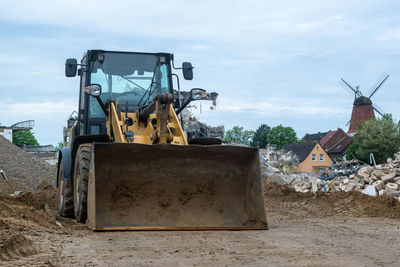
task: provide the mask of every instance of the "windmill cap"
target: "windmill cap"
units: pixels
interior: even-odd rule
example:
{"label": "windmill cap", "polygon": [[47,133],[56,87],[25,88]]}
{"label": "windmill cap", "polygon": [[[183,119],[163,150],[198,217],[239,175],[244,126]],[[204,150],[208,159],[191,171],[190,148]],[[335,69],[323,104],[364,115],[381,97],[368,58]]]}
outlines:
{"label": "windmill cap", "polygon": [[367,97],[363,96],[359,96],[361,97],[356,98],[354,102],[354,105],[372,105],[372,101]]}

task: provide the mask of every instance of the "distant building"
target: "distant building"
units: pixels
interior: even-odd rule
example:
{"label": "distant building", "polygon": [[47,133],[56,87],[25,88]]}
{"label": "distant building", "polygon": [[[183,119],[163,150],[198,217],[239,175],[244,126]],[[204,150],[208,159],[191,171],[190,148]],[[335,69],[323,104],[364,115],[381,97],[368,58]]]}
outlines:
{"label": "distant building", "polygon": [[303,137],[303,141],[306,142],[318,142],[325,136],[330,132],[317,132],[319,133],[312,134],[308,134],[308,133]]}
{"label": "distant building", "polygon": [[267,145],[267,147],[263,149],[259,149],[260,153],[263,157],[265,161],[272,162],[278,162],[283,164],[290,165],[294,164],[298,165],[298,162],[297,157],[294,153],[285,151],[283,150],[277,150],[272,146]]}
{"label": "distant building", "polygon": [[29,145],[18,145],[19,148],[24,151],[44,160],[50,164],[54,166],[57,162],[58,156],[58,152],[56,151],[52,145],[35,146]]}
{"label": "distant building", "polygon": [[[57,162],[58,153],[57,153],[52,145],[35,146],[27,145],[17,145],[20,149],[35,156],[44,160],[50,164],[55,165]],[[9,127],[0,125],[0,134],[13,144],[13,133],[18,131],[25,130],[31,130],[34,125],[34,120],[27,120],[16,123]]]}
{"label": "distant building", "polygon": [[303,138],[304,142],[319,142],[324,149],[334,161],[337,157],[341,157],[346,155],[347,150],[349,146],[353,141],[353,137],[350,136],[339,127],[336,131],[323,132],[323,133],[319,132],[314,134],[306,134]]}
{"label": "distant building", "polygon": [[182,111],[183,125],[184,130],[187,135],[187,140],[190,142],[191,139],[206,137],[213,138],[217,138],[224,141],[225,129],[223,125],[213,127],[199,121],[188,109]]}
{"label": "distant building", "polygon": [[284,147],[284,150],[289,152],[290,151],[294,153],[298,157],[299,163],[299,171],[304,172],[317,172],[323,169],[330,168],[334,162],[322,146],[318,141],[307,141],[309,142],[304,142],[293,144],[289,144]]}
{"label": "distant building", "polygon": [[330,156],[332,159],[336,159],[338,157],[346,156],[345,155],[349,146],[353,141],[353,137],[352,137],[347,134],[340,128],[339,128],[335,131],[330,131],[320,142],[321,144]]}
{"label": "distant building", "polygon": [[361,96],[354,101],[354,103],[351,117],[349,129],[347,133],[353,136],[356,132],[357,125],[361,122],[363,122],[375,117],[374,112],[374,108],[373,108],[371,100],[367,97]]}
{"label": "distant building", "polygon": [[13,131],[11,127],[8,127],[0,126],[0,135],[1,135],[7,139],[8,141],[12,142]]}
{"label": "distant building", "polygon": [[31,130],[34,125],[34,121],[32,120],[27,120],[29,121],[25,121],[14,124],[13,125],[8,127],[6,126],[1,126],[0,124],[0,135],[1,135],[6,138],[6,139],[12,143],[13,141],[13,133],[22,130]]}

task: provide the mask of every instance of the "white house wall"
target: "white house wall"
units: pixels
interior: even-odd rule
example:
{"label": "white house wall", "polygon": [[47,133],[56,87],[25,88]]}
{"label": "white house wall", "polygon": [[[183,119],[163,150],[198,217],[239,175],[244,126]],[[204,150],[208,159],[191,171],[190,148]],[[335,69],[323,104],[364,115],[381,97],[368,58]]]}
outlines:
{"label": "white house wall", "polygon": [[12,129],[6,129],[2,128],[4,129],[0,129],[0,135],[1,135],[11,142],[12,142]]}

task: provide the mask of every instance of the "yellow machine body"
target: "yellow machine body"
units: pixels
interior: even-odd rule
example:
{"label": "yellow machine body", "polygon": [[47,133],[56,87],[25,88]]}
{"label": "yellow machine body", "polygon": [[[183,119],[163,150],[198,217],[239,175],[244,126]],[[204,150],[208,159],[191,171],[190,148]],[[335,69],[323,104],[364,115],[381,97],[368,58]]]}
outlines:
{"label": "yellow machine body", "polygon": [[[93,142],[91,148],[87,202],[87,226],[94,230],[167,230],[220,229],[267,229],[267,221],[265,213],[262,180],[260,176],[258,149],[254,148],[220,145],[188,145],[187,141],[171,102],[172,96],[159,96],[155,100],[153,109],[143,116],[143,110],[132,113],[118,112],[118,103],[111,102],[108,107],[107,132],[113,142],[101,143]],[[133,132],[133,137],[127,138],[128,131]]]}

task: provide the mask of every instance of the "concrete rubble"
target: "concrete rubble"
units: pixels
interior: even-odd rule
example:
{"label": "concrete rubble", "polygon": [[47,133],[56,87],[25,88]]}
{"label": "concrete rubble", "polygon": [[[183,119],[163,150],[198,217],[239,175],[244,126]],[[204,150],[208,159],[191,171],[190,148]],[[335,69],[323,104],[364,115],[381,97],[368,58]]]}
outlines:
{"label": "concrete rubble", "polygon": [[183,124],[184,128],[187,133],[187,136],[188,140],[195,138],[201,137],[205,137],[218,138],[222,140],[224,140],[224,138],[225,130],[223,125],[218,126],[214,127],[208,125],[204,123],[199,121],[189,110],[186,109],[182,111],[182,116]]}
{"label": "concrete rubble", "polygon": [[297,156],[291,151],[287,151],[281,150],[276,151],[274,148],[269,147],[265,149],[259,149],[260,160],[264,163],[260,165],[266,170],[263,171],[276,173],[281,172],[288,173],[297,172],[298,168],[299,161]]}
{"label": "concrete rubble", "polygon": [[[194,115],[191,110],[192,107],[197,109],[196,105],[189,105],[182,111],[179,117],[182,123],[184,129],[187,134],[187,139],[190,140],[196,138],[208,137],[211,138],[216,138],[224,140],[225,129],[223,125],[213,127],[204,123],[199,121]],[[191,91],[179,91],[174,90],[174,101],[182,103],[186,102],[191,96]],[[208,92],[202,96],[201,100],[208,101],[212,102],[211,110],[216,110],[216,102],[218,94],[214,92]]]}
{"label": "concrete rubble", "polygon": [[[315,193],[319,191],[324,192],[349,192],[355,190],[371,196],[386,195],[391,196],[400,201],[400,151],[394,155],[394,159],[388,158],[386,164],[372,166],[359,164],[354,161],[340,164],[345,168],[339,168],[338,165],[333,166],[330,173],[286,173],[281,169],[270,166],[265,161],[262,165],[261,169],[264,175],[272,180],[281,184],[288,184],[297,191],[304,193],[311,192]],[[262,159],[262,152],[260,156]]]}

